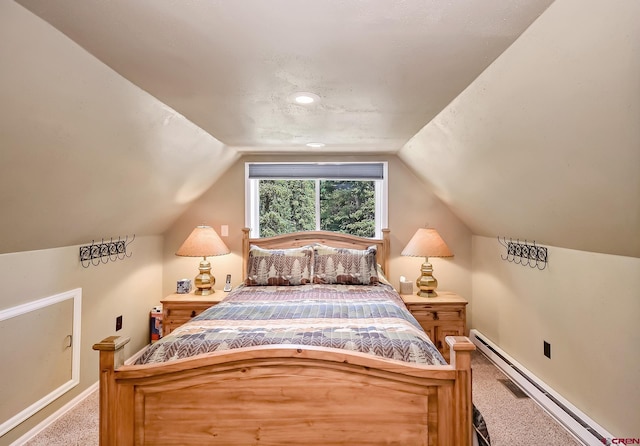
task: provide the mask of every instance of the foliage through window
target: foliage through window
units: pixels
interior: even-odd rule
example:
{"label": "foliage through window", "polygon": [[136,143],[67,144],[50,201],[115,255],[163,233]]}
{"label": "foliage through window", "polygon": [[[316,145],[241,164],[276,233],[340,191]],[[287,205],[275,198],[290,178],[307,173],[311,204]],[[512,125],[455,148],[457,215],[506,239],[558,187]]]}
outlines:
{"label": "foliage through window", "polygon": [[293,232],[315,229],[315,182],[307,180],[259,180],[259,217],[260,237],[266,237]]}
{"label": "foliage through window", "polygon": [[[267,237],[293,232],[319,229],[367,237],[379,237],[386,210],[384,177],[371,179],[369,174],[362,178],[353,179],[348,176],[359,176],[354,168],[363,164],[349,165],[347,170],[335,175],[347,177],[338,179],[310,178],[319,172],[315,171],[299,173],[295,167],[310,165],[290,163],[286,172],[272,173],[268,170],[264,173],[250,174],[248,168],[247,185],[247,221],[252,230],[252,236]],[[326,174],[327,165],[313,165],[324,168],[320,173]],[[303,178],[273,178],[281,176],[297,176]],[[344,164],[332,164],[331,166],[344,166]]]}
{"label": "foliage through window", "polygon": [[320,180],[320,229],[330,231],[339,232],[366,237],[375,237],[375,185],[373,181],[338,181]]}

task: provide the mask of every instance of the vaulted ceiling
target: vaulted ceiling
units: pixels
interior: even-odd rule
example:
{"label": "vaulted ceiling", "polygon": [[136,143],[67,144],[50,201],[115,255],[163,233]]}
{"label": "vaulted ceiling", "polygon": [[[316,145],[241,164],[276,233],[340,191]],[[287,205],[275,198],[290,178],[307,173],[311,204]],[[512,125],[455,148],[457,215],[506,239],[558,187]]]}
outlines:
{"label": "vaulted ceiling", "polygon": [[[5,0],[0,5],[0,57],[7,62],[0,75],[2,166],[0,202],[21,217],[0,218],[2,232],[24,234],[0,243],[0,253],[86,242],[92,235],[136,228],[142,233],[160,233],[242,153],[397,153],[476,234],[531,237],[552,245],[640,257],[639,133],[630,125],[640,117],[636,20],[640,12],[634,0],[601,1],[595,0],[458,0],[353,1],[269,0],[176,2],[172,0]],[[298,105],[292,98],[296,92],[312,92],[320,100],[310,105]],[[60,237],[37,236],[41,219],[47,218]],[[593,233],[604,228],[617,231],[613,239],[594,240]],[[86,227],[68,229],[66,222],[85,218]],[[320,149],[305,146],[311,141],[326,144]],[[126,227],[117,228],[124,215],[130,215]],[[20,191],[27,191],[35,202],[27,203]],[[35,196],[34,177],[44,197]],[[133,212],[145,202],[145,213]]]}
{"label": "vaulted ceiling", "polygon": [[[478,1],[407,0],[400,2],[384,0],[353,1],[333,0],[219,0],[176,2],[172,0],[103,1],[99,0],[18,0],[25,6],[133,83],[148,92],[227,145],[252,151],[279,150],[304,150],[307,142],[322,142],[332,150],[361,152],[396,151],[449,103],[495,59],[542,13],[552,0]],[[320,98],[313,106],[298,106],[291,98],[297,92],[312,92]]]}

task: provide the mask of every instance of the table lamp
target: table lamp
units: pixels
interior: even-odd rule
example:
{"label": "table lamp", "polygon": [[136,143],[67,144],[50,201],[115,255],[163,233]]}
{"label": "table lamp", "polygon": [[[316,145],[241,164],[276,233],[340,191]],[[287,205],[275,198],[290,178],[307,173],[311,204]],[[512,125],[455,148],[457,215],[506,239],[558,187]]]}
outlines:
{"label": "table lamp", "polygon": [[401,255],[405,256],[424,257],[425,261],[421,267],[421,276],[415,281],[418,288],[417,295],[424,297],[433,297],[437,296],[436,290],[438,283],[433,274],[433,268],[427,259],[430,257],[452,257],[453,255],[444,241],[436,230],[432,228],[419,228],[402,252]]}
{"label": "table lamp", "polygon": [[199,265],[199,274],[195,277],[194,284],[196,288],[193,294],[200,295],[208,295],[214,293],[213,285],[215,284],[215,278],[211,273],[211,264],[206,257],[229,254],[230,250],[221,239],[213,228],[209,226],[197,226],[191,233],[180,247],[176,253],[177,256],[198,257],[203,257]]}

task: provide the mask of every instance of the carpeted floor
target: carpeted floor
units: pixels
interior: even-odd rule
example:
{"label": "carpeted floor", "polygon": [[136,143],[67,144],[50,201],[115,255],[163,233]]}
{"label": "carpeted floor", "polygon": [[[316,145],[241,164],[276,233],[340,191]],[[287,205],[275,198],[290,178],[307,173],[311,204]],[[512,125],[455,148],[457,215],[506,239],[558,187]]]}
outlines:
{"label": "carpeted floor", "polygon": [[487,425],[493,446],[577,446],[582,445],[535,402],[529,398],[518,398],[500,381],[508,378],[484,356],[480,352],[475,352],[472,360],[473,376],[473,401],[484,417]]}
{"label": "carpeted floor", "polygon": [[24,445],[53,446],[99,446],[99,422],[98,418],[99,404],[99,392],[95,391],[80,403],[51,425]]}
{"label": "carpeted floor", "polygon": [[[517,397],[499,381],[507,377],[485,357],[476,351],[473,357],[473,399],[476,406],[482,413],[486,421],[493,446],[579,446],[580,444],[531,399]],[[98,392],[96,391],[57,421],[26,444],[30,446],[98,446]]]}

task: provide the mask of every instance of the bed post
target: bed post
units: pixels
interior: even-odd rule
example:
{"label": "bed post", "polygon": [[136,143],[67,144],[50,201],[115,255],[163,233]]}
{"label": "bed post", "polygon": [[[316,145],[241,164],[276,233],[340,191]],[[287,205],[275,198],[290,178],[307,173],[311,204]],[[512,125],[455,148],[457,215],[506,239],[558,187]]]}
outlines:
{"label": "bed post", "polygon": [[242,278],[243,282],[247,275],[247,261],[249,253],[250,247],[249,239],[250,235],[250,228],[244,227],[246,228],[242,228],[243,235],[242,236],[242,260],[243,258],[242,266],[243,270],[242,271]]}
{"label": "bed post", "polygon": [[383,241],[382,247],[383,251],[382,257],[383,261],[381,266],[382,266],[385,276],[389,279],[390,275],[388,267],[390,255],[390,229],[386,228],[382,229]]}
{"label": "bed post", "polygon": [[454,407],[455,419],[457,423],[455,427],[455,438],[460,439],[458,444],[471,446],[473,444],[472,439],[473,429],[472,431],[473,415],[472,392],[471,357],[471,352],[476,349],[475,345],[467,338],[463,336],[446,336],[446,341],[449,346],[451,354],[450,359],[450,365],[456,369],[457,375],[456,382],[454,388]]}
{"label": "bed post", "polygon": [[117,435],[116,420],[117,412],[116,408],[111,406],[116,404],[117,393],[114,375],[116,369],[124,364],[124,346],[131,340],[128,337],[124,338],[116,336],[111,336],[98,343],[93,345],[93,349],[100,352],[99,364],[100,368],[99,386],[100,398],[100,417],[99,421],[100,427],[100,445],[103,446],[115,445]]}

